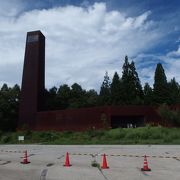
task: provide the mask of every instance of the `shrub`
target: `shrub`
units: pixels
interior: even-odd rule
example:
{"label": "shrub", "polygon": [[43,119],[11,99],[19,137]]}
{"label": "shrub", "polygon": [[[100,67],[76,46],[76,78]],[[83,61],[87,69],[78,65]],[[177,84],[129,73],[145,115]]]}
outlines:
{"label": "shrub", "polygon": [[4,143],[8,143],[10,139],[11,138],[7,135],[1,137],[1,142]]}
{"label": "shrub", "polygon": [[180,126],[180,110],[170,110],[168,106],[165,104],[164,104],[160,106],[158,112],[159,110],[159,113],[162,118],[163,119],[172,124],[176,126]]}
{"label": "shrub", "polygon": [[134,129],[136,138],[139,139],[143,139],[141,140],[147,139],[151,137],[151,129],[149,127],[145,127],[143,128],[138,128]]}
{"label": "shrub", "polygon": [[121,139],[125,137],[126,133],[126,131],[125,130],[121,128],[116,128],[118,129],[112,129],[108,131],[107,130],[106,136],[111,138],[114,139]]}

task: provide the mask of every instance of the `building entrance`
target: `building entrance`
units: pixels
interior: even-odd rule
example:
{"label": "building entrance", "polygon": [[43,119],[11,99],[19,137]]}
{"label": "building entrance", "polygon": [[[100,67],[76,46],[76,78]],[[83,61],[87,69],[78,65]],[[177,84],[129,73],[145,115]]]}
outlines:
{"label": "building entrance", "polygon": [[144,116],[111,116],[111,127],[114,128],[133,128],[140,127],[144,126]]}

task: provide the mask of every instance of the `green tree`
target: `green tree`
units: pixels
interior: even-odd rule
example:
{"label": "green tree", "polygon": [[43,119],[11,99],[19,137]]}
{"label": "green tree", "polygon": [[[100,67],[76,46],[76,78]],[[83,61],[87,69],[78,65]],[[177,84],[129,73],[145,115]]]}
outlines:
{"label": "green tree", "polygon": [[50,110],[54,110],[58,109],[59,104],[57,98],[57,87],[53,86],[55,87],[50,88],[49,91],[47,89],[45,95],[46,93],[46,109]]}
{"label": "green tree", "polygon": [[172,80],[168,83],[169,91],[169,98],[168,103],[171,104],[179,104],[180,102],[180,86],[176,81],[174,77],[173,79],[170,79]]}
{"label": "green tree", "polygon": [[125,61],[123,65],[122,80],[123,90],[124,98],[123,100],[125,104],[142,104],[143,102],[143,92],[141,84],[139,79],[138,74],[136,70],[135,65],[133,61],[130,63],[128,62],[128,58],[126,55],[125,60]]}
{"label": "green tree", "polygon": [[109,105],[111,100],[111,95],[110,86],[111,82],[110,84],[110,79],[108,75],[108,72],[106,72],[104,78],[103,82],[100,89],[99,100],[99,104],[102,105]]}
{"label": "green tree", "polygon": [[118,73],[116,72],[115,72],[112,80],[111,87],[111,103],[114,105],[118,105],[123,104],[123,100],[122,100],[124,95],[123,94],[123,90],[122,81],[119,77]]}
{"label": "green tree", "polygon": [[20,91],[20,87],[17,85],[11,88],[6,85],[8,84],[4,84],[1,89],[0,92],[0,129],[4,131],[13,131],[16,129],[18,117],[19,99]]}
{"label": "green tree", "polygon": [[112,80],[111,87],[111,100],[112,104],[117,105],[119,101],[120,94],[119,90],[120,92],[120,81],[119,76],[117,72],[115,72]]}
{"label": "green tree", "polygon": [[145,105],[149,105],[153,104],[153,91],[149,84],[147,83],[145,83],[144,88],[144,103]]}
{"label": "green tree", "polygon": [[79,84],[75,83],[71,86],[71,93],[70,106],[68,107],[73,108],[77,108],[84,107],[85,105],[85,95],[86,91],[82,89],[82,88]]}
{"label": "green tree", "polygon": [[163,105],[160,105],[158,110],[159,114],[163,120],[164,124],[164,125],[168,125],[170,124],[176,126],[180,126],[180,110],[177,108],[173,109],[169,109],[171,108],[165,104],[161,104]]}
{"label": "green tree", "polygon": [[138,76],[138,74],[136,70],[135,63],[132,61],[130,65],[130,68],[132,72],[132,77],[134,84],[134,89],[136,93],[136,95],[141,101],[143,97],[143,93],[142,86],[140,80]]}
{"label": "green tree", "polygon": [[71,91],[70,87],[66,84],[62,85],[61,85],[58,90],[57,93],[57,97],[60,107],[60,109],[65,109],[69,107],[71,96]]}
{"label": "green tree", "polygon": [[85,106],[88,107],[92,107],[97,105],[98,100],[98,96],[97,92],[93,89],[89,90],[88,90],[85,95],[86,99],[86,103]]}
{"label": "green tree", "polygon": [[154,92],[153,90],[154,94],[154,101],[157,105],[158,104],[168,103],[168,86],[167,79],[165,73],[165,72],[161,63],[158,63],[156,67],[154,78]]}

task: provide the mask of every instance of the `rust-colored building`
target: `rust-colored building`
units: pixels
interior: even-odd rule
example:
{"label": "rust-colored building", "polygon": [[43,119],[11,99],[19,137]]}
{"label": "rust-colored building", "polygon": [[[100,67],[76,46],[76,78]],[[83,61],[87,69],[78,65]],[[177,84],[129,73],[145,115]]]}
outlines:
{"label": "rust-colored building", "polygon": [[147,123],[154,124],[160,124],[160,118],[158,114],[154,108],[143,106],[108,106],[106,107],[99,107],[87,108],[73,109],[54,111],[37,112],[35,130],[56,130],[58,131],[65,130],[72,131],[70,130],[79,131],[90,129],[114,128],[121,127],[136,127],[143,126]]}
{"label": "rust-colored building", "polygon": [[21,129],[24,125],[28,126],[31,130],[56,130],[60,131],[65,130],[71,130],[78,131],[90,129],[112,128],[121,127],[135,127],[142,126],[147,123],[156,124],[162,123],[161,119],[157,112],[155,108],[146,106],[117,106],[97,107],[89,108],[73,109],[53,111],[42,111],[43,107],[45,76],[45,38],[43,34],[39,31],[27,32],[26,44],[23,73],[21,91],[21,97],[19,111],[19,115],[18,128]]}

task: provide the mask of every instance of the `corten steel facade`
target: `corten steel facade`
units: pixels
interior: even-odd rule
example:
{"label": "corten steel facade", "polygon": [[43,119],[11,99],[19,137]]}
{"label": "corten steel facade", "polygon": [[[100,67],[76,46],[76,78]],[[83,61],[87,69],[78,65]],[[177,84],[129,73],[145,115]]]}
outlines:
{"label": "corten steel facade", "polygon": [[97,129],[113,127],[127,127],[127,125],[133,125],[133,127],[143,126],[144,124],[149,123],[158,124],[162,122],[155,108],[143,106],[117,106],[99,107],[87,108],[75,109],[52,111],[43,111],[44,98],[45,70],[45,38],[43,34],[39,31],[35,31],[33,32],[29,32],[27,33],[25,54],[23,74],[21,90],[21,96],[19,112],[19,117],[18,128],[21,129],[24,125],[28,126],[31,130],[69,130],[80,131],[90,129]]}
{"label": "corten steel facade", "polygon": [[19,113],[19,121],[18,126],[20,127],[24,125],[28,125],[30,128],[34,128],[36,120],[36,113],[39,111],[43,110],[44,91],[45,87],[44,88],[45,80],[45,36],[39,31],[35,31],[31,32],[27,32],[26,43],[23,73],[22,83],[21,90],[21,95]]}
{"label": "corten steel facade", "polygon": [[[116,120],[122,121],[125,124],[132,124],[137,126],[135,127],[142,126],[147,123],[157,125],[159,124],[161,120],[158,114],[154,108],[143,106],[108,106],[106,107],[96,107],[90,108],[72,109],[55,111],[37,112],[37,120],[38,118],[36,125],[35,130],[54,130],[61,131],[65,130],[69,131],[73,130],[74,131],[80,131],[94,129],[110,128],[113,127],[113,118],[115,117],[115,122]],[[138,125],[138,122],[134,122],[134,118],[135,120],[137,116],[138,120],[141,116],[142,117],[143,123]],[[129,122],[124,122],[128,118]],[[118,128],[118,124],[114,123],[116,124]],[[121,122],[120,127],[121,127],[122,123]]]}

